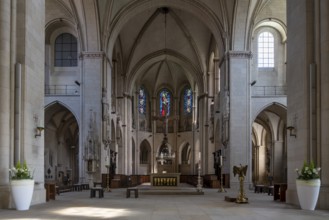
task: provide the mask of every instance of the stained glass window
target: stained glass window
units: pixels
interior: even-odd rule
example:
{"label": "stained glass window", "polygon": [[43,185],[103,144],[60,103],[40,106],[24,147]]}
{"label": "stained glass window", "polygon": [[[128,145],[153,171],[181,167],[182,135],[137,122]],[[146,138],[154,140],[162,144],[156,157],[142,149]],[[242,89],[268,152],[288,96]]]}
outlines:
{"label": "stained glass window", "polygon": [[146,97],[145,90],[142,86],[139,91],[138,99],[139,101],[138,100],[138,105],[139,113],[143,115],[147,114],[146,113]]}
{"label": "stained glass window", "polygon": [[191,88],[186,88],[184,91],[184,113],[187,114],[191,114],[192,112],[192,107],[193,99],[192,92]]}
{"label": "stained glass window", "polygon": [[163,116],[169,116],[170,114],[171,97],[170,93],[167,89],[163,89],[160,93],[159,97],[160,99],[160,115]]}
{"label": "stained glass window", "polygon": [[78,57],[77,56],[77,39],[72,35],[68,33],[63,33],[56,38],[55,43],[55,66],[60,67],[70,67],[77,66]]}
{"label": "stained glass window", "polygon": [[264,32],[260,34],[258,38],[258,67],[263,68],[270,68],[274,67],[274,38],[272,34],[268,32]]}

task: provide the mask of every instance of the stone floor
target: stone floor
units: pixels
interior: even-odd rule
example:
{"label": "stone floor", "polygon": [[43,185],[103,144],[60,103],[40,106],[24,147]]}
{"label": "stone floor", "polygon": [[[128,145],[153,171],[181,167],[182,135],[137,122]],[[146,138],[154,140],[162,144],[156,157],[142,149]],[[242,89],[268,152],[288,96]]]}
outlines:
{"label": "stone floor", "polygon": [[325,210],[306,211],[294,206],[277,201],[273,201],[273,197],[263,193],[246,192],[249,199],[249,204],[240,204],[224,201],[224,196],[230,196],[235,197],[236,193],[229,190],[225,193],[219,193],[217,189],[203,189],[205,195],[147,195],[140,193],[138,198],[134,198],[134,194],[130,198],[126,198],[126,189],[112,189],[112,192],[104,192],[104,198],[89,198],[90,194],[89,190],[85,190],[81,192],[67,192],[55,197],[56,199],[43,204],[31,206],[30,210],[26,211],[6,210],[0,210],[0,219],[43,220],[67,219],[72,220],[77,219],[81,220],[120,219],[147,220],[208,220],[212,219],[235,220],[243,219],[244,220],[275,220],[279,219],[300,220],[313,219],[311,220],[329,219],[329,211]]}

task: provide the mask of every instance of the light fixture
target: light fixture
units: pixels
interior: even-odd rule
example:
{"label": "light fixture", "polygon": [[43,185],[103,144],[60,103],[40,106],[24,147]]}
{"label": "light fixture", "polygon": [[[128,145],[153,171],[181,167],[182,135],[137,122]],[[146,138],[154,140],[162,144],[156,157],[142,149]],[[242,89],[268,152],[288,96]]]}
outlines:
{"label": "light fixture", "polygon": [[35,113],[33,117],[34,119],[35,127],[34,132],[35,130],[35,138],[42,135],[41,134],[41,133],[44,129],[44,127],[39,126],[39,116],[36,114]]}
{"label": "light fixture", "polygon": [[39,136],[41,136],[41,132],[45,129],[44,128],[39,126],[35,128],[35,138]]}
{"label": "light fixture", "polygon": [[292,126],[289,126],[285,129],[289,130],[290,133],[289,134],[290,136],[294,136],[296,138],[297,137],[296,132],[296,128]]}

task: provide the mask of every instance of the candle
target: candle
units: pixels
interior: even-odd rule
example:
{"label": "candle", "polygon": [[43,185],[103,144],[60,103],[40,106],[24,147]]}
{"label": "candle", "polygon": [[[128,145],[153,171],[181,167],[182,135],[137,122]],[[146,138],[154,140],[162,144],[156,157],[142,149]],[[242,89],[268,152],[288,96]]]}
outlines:
{"label": "candle", "polygon": [[224,165],[223,164],[223,158],[221,154],[220,159],[220,166]]}

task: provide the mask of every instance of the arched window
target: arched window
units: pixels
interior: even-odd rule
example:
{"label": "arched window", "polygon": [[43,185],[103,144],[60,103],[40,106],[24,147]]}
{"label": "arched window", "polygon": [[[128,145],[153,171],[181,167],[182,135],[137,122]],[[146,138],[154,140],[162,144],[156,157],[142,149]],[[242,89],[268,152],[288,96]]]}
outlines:
{"label": "arched window", "polygon": [[192,113],[192,104],[193,102],[192,89],[188,87],[184,89],[184,98],[183,96],[184,102],[184,114],[187,114],[188,115]]}
{"label": "arched window", "polygon": [[138,106],[139,112],[140,114],[145,115],[146,113],[146,95],[145,90],[142,86],[139,90],[138,101]]}
{"label": "arched window", "polygon": [[170,114],[171,98],[170,92],[166,89],[164,89],[160,92],[159,96],[160,104],[160,116],[169,116]]}
{"label": "arched window", "polygon": [[72,35],[68,33],[63,33],[56,38],[55,43],[55,66],[58,67],[72,67],[77,66],[77,39]]}
{"label": "arched window", "polygon": [[264,32],[260,34],[258,38],[258,67],[261,68],[273,68],[274,66],[274,39],[273,35],[269,32]]}

